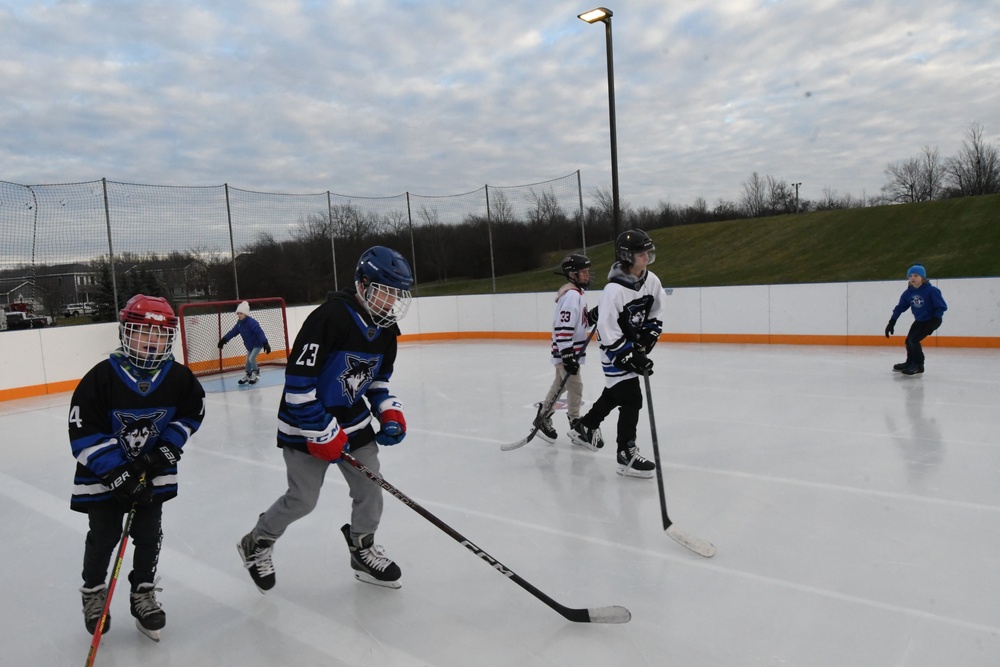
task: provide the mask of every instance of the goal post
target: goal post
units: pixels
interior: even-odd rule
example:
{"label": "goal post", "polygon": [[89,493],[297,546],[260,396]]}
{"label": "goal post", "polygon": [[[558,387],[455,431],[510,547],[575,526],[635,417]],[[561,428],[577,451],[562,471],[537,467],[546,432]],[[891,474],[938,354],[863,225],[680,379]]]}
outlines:
{"label": "goal post", "polygon": [[[229,340],[222,349],[217,348],[219,340],[237,324],[236,308],[243,300],[222,301],[181,304],[179,311],[181,342],[185,363],[195,375],[209,375],[244,369],[247,349],[239,335]],[[250,316],[257,320],[264,332],[271,348],[270,355],[262,351],[257,358],[258,365],[286,365],[289,352],[287,318],[285,301],[280,297],[245,299],[250,305]]]}

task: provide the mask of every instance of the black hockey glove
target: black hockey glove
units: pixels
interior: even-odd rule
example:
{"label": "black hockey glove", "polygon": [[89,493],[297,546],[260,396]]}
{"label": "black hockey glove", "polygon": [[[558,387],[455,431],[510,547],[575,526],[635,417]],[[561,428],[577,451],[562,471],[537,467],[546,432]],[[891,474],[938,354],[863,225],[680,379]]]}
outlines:
{"label": "black hockey glove", "polygon": [[587,312],[587,318],[588,326],[593,326],[597,323],[599,315],[598,306],[596,306],[588,311]]}
{"label": "black hockey glove", "polygon": [[894,328],[896,321],[895,319],[890,319],[885,329],[885,337],[890,339],[890,336],[894,334]]}
{"label": "black hockey glove", "polygon": [[562,366],[569,375],[577,375],[580,369],[580,365],[571,348],[561,351]]}
{"label": "black hockey glove", "polygon": [[650,352],[658,341],[659,333],[651,329],[643,329],[638,334],[638,345],[647,352]]}
{"label": "black hockey glove", "polygon": [[139,504],[146,505],[151,502],[153,493],[151,486],[147,485],[144,476],[140,475],[134,464],[129,463],[114,470],[103,479],[104,484],[109,487],[118,501],[125,505]]}
{"label": "black hockey glove", "polygon": [[218,343],[218,348],[221,349],[224,347],[225,343],[224,341],[220,339]]}
{"label": "black hockey glove", "polygon": [[632,347],[614,360],[614,365],[623,370],[640,374],[652,375],[653,363],[642,350],[636,347]]}
{"label": "black hockey glove", "polygon": [[164,443],[156,446],[151,450],[140,456],[138,462],[143,469],[154,473],[175,466],[181,457],[181,449],[169,443]]}
{"label": "black hockey glove", "polygon": [[271,354],[271,347],[268,342],[263,347],[263,351],[267,354]]}

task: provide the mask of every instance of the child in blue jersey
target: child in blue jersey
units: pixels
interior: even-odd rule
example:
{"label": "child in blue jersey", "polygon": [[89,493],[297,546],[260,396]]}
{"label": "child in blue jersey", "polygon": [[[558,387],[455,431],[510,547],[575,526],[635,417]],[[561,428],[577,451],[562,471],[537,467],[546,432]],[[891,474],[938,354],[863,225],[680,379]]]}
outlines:
{"label": "child in blue jersey", "polygon": [[[275,585],[273,545],[293,522],[309,514],[316,506],[327,470],[347,450],[371,471],[380,472],[378,445],[396,445],[407,435],[401,402],[391,393],[389,383],[397,353],[398,321],[406,314],[413,280],[409,265],[400,253],[380,245],[363,252],[356,268],[354,286],[328,295],[327,300],[308,315],[294,341],[286,371],[284,389],[278,412],[277,446],[282,449],[289,489],[260,515],[253,529],[236,546],[251,577],[262,593]],[[373,540],[383,509],[382,489],[350,464],[338,466],[348,485],[352,501],[350,522],[341,528],[350,553],[350,563],[357,580],[398,589],[401,570]]]}
{"label": "child in blue jersey", "polygon": [[240,335],[247,350],[245,366],[245,376],[237,382],[241,385],[248,384],[254,385],[259,380],[259,368],[256,360],[262,350],[267,354],[271,354],[271,348],[265,334],[257,320],[250,315],[250,306],[247,301],[243,301],[236,307],[237,323],[218,341],[218,347],[220,351],[228,341],[236,336]]}
{"label": "child in blue jersey", "polygon": [[908,286],[901,296],[885,329],[885,335],[888,339],[894,332],[895,325],[900,315],[907,310],[912,310],[914,320],[905,340],[907,354],[906,361],[893,366],[893,370],[911,376],[924,373],[925,356],[920,342],[941,326],[944,313],[947,309],[947,305],[939,289],[927,280],[925,267],[920,264],[915,264],[907,270]]}
{"label": "child in blue jersey", "polygon": [[[130,299],[119,315],[121,347],[83,376],[72,397],[68,423],[70,444],[76,463],[71,509],[88,514],[89,524],[84,553],[82,598],[86,629],[94,635],[108,595],[107,576],[112,553],[122,537],[124,516],[134,507],[131,537],[134,549],[132,570],[129,575],[131,611],[140,630],[157,641],[167,618],[156,598],[156,574],[162,538],[162,504],[177,495],[178,462],[185,444],[203,421],[205,392],[191,371],[173,359],[172,351],[178,320],[166,299],[138,294]],[[110,615],[105,618],[102,634],[110,630]]]}

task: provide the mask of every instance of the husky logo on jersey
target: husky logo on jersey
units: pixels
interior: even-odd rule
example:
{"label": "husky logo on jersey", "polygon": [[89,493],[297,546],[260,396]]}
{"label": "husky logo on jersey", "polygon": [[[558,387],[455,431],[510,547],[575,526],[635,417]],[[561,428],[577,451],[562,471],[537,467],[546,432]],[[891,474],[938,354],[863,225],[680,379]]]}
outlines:
{"label": "husky logo on jersey", "polygon": [[142,454],[147,442],[158,437],[160,433],[157,422],[166,416],[167,412],[163,409],[146,415],[139,415],[115,411],[115,417],[122,425],[117,434],[119,442],[124,448],[129,459],[133,460]]}
{"label": "husky logo on jersey", "polygon": [[917,308],[923,307],[924,303],[922,296],[918,295],[914,295],[911,300],[912,305]]}
{"label": "husky logo on jersey", "polygon": [[619,323],[623,332],[625,332],[628,338],[634,341],[641,330],[651,309],[653,302],[653,297],[650,295],[646,295],[625,305],[619,319]]}
{"label": "husky logo on jersey", "polygon": [[343,391],[353,404],[357,398],[367,387],[373,379],[378,362],[378,358],[365,359],[348,353],[345,357],[347,367],[339,376]]}

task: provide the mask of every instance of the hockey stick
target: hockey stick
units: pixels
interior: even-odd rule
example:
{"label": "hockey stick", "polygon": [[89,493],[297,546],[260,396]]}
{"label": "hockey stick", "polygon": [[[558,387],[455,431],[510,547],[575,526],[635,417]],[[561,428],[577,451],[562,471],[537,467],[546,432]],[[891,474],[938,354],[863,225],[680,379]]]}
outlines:
{"label": "hockey stick", "polygon": [[103,635],[104,625],[108,616],[113,593],[119,576],[133,520],[137,509],[137,504],[133,503],[126,519],[116,561],[108,587],[108,592],[102,613],[94,633],[85,667],[92,667],[100,641]]}
{"label": "hockey stick", "polygon": [[[501,451],[511,451],[521,447],[528,443],[537,433],[540,429],[541,423],[544,416],[548,415],[556,401],[557,401],[570,377],[568,372],[563,378],[553,399],[545,404],[540,404],[533,423],[533,427],[529,434],[524,438],[513,443],[501,445]],[[583,354],[597,330],[596,325],[590,332],[587,337],[584,344],[576,358],[579,359]]]}
{"label": "hockey stick", "polygon": [[716,549],[711,543],[682,531],[673,524],[668,516],[666,502],[655,421],[651,396],[650,382],[648,373],[643,373],[644,378],[650,423],[652,443],[663,525],[667,535],[686,548],[706,558],[714,556]]}
{"label": "hockey stick", "polygon": [[526,590],[570,621],[584,623],[626,623],[632,618],[629,610],[621,606],[610,606],[574,609],[561,605],[508,568],[392,485],[379,475],[368,468],[346,451],[341,457],[347,462],[385,490],[454,539],[499,572]]}

